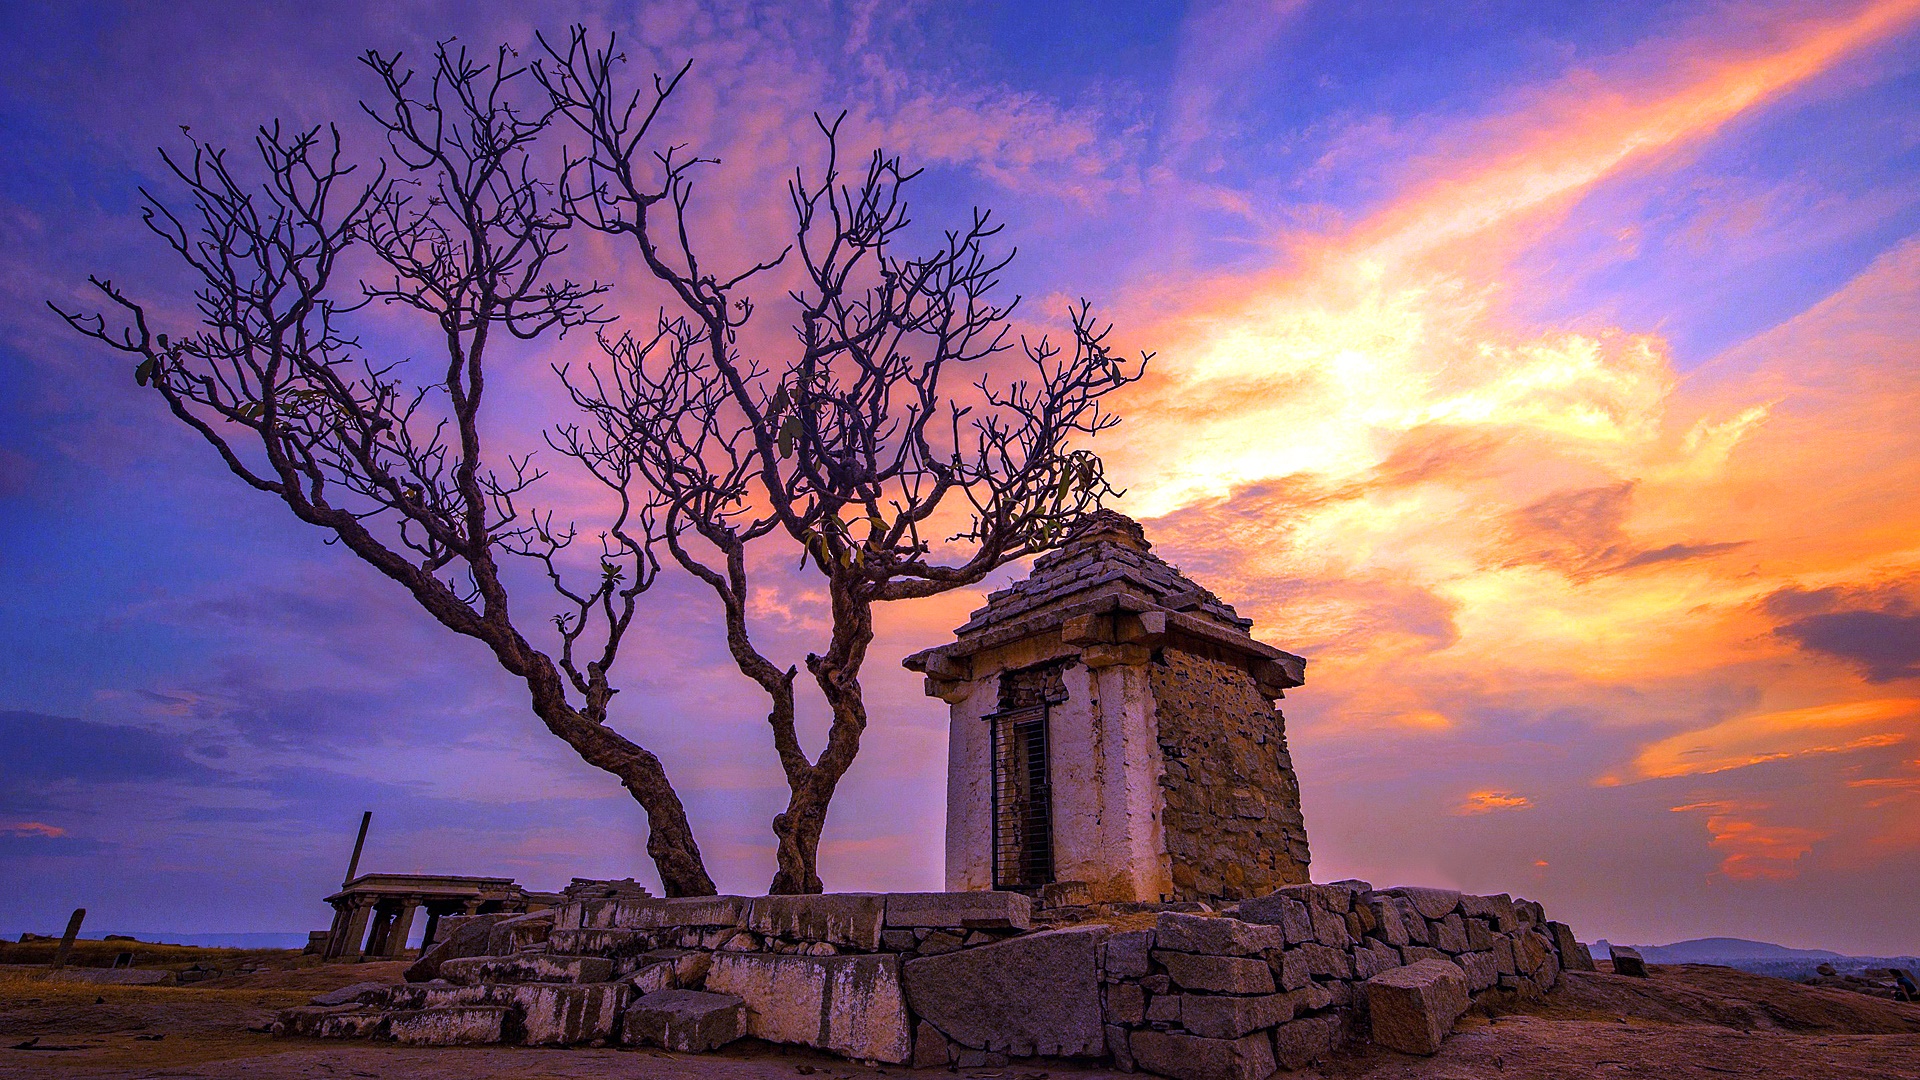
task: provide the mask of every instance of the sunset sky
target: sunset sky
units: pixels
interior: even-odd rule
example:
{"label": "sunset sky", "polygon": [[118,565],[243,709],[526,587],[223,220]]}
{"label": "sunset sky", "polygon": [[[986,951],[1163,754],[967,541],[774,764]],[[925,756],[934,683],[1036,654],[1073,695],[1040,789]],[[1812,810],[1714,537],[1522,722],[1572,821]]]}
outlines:
{"label": "sunset sky", "polygon": [[[1152,365],[1117,405],[1125,423],[1093,442],[1160,554],[1237,606],[1261,639],[1309,658],[1308,681],[1284,702],[1318,879],[1442,885],[1535,898],[1584,937],[1649,943],[1724,934],[1863,954],[1920,951],[1920,0],[1730,3],[699,4],[555,5],[539,24],[465,4],[226,5],[8,5],[0,17],[0,807],[0,932],[54,932],[77,905],[97,928],[181,933],[324,927],[361,809],[376,813],[363,869],[509,875],[543,889],[577,876],[653,878],[638,805],[546,732],[481,647],[441,630],[390,583],[234,480],[122,362],[68,333],[45,304],[79,305],[95,272],[178,314],[186,283],[138,221],[138,187],[170,195],[155,147],[245,140],[260,121],[353,122],[372,81],[353,58],[367,47],[419,54],[437,39],[521,46],[575,18],[629,36],[636,65],[695,64],[666,121],[675,140],[723,160],[700,197],[713,248],[741,259],[779,249],[788,171],[817,160],[809,113],[849,111],[850,142],[925,165],[914,217],[933,231],[988,205],[1007,222],[1022,329],[1057,332],[1067,303],[1085,296]],[[723,891],[761,892],[774,869],[768,821],[786,801],[758,690],[732,667],[706,587],[670,572],[645,599],[647,646],[624,655],[616,723],[665,760]],[[865,678],[874,722],[829,823],[821,872],[833,890],[940,887],[947,714],[898,659],[949,637],[985,588],[887,608]],[[586,357],[591,341],[573,337],[499,355],[489,423],[503,445],[531,445],[567,408],[547,363]],[[824,639],[824,599],[787,550],[768,549],[754,616],[768,653],[793,663]],[[627,252],[583,239],[576,256],[642,324],[654,314]],[[556,472],[545,504],[590,511],[586,485]]]}

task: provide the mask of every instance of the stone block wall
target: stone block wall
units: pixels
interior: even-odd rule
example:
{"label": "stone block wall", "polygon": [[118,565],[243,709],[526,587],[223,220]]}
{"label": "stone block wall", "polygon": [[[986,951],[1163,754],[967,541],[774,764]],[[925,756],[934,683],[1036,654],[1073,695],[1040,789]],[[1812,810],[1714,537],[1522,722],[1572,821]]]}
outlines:
{"label": "stone block wall", "polygon": [[1434,889],[1374,890],[1365,882],[1290,886],[1212,913],[1203,904],[1118,905],[1093,913],[1130,927],[1151,913],[1153,927],[1118,929],[1101,920],[1037,929],[1027,897],[1005,892],[583,900],[452,935],[410,970],[408,985],[352,987],[280,1015],[276,1034],[390,1040],[430,1045],[481,1041],[556,1046],[645,1042],[663,1007],[708,1009],[727,1033],[819,1048],[856,1060],[926,1067],[1004,1065],[1018,1059],[1078,1058],[1185,1080],[1259,1079],[1322,1059],[1349,1040],[1368,1037],[1366,980],[1425,961],[1439,961],[1480,999],[1540,995],[1557,983],[1562,967],[1592,967],[1584,949],[1534,903]]}
{"label": "stone block wall", "polygon": [[1282,716],[1243,666],[1182,650],[1166,649],[1147,668],[1156,710],[1160,748],[1164,764],[1162,818],[1175,900],[1235,899],[1265,895],[1277,888],[1309,881],[1309,852],[1298,783],[1287,747]]}

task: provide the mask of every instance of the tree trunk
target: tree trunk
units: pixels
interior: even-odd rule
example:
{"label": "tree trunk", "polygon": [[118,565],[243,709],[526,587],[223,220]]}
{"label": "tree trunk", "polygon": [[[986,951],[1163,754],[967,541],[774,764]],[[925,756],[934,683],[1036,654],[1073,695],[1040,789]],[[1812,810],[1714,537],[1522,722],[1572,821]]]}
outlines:
{"label": "tree trunk", "polygon": [[828,653],[807,657],[808,667],[827,700],[833,717],[826,747],[816,762],[796,779],[789,776],[790,798],[787,810],[773,820],[779,867],[770,890],[775,893],[817,893],[824,890],[817,868],[819,842],[837,785],[855,759],[868,720],[858,675],[873,634],[871,602],[862,591],[866,583],[834,580],[830,585],[834,630]]}

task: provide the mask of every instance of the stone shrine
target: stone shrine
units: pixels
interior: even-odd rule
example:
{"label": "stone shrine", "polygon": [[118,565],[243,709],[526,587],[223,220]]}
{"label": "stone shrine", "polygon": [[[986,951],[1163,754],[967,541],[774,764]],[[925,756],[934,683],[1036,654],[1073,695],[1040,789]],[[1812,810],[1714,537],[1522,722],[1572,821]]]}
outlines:
{"label": "stone shrine", "polygon": [[926,674],[926,692],[951,704],[945,887],[950,891],[1005,889],[1040,895],[1047,889],[1087,901],[1220,901],[1267,895],[1279,887],[1309,882],[1309,847],[1278,699],[1304,681],[1305,660],[1252,638],[1250,620],[1155,555],[1137,522],[1104,509],[1084,520],[1061,549],[1039,558],[1029,578],[990,596],[948,644],[907,657],[906,667]]}

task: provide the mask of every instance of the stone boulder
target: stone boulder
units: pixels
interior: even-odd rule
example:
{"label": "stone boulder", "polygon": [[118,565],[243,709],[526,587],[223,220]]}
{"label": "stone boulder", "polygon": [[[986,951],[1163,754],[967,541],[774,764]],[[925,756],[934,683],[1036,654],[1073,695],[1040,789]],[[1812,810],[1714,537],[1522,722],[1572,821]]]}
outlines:
{"label": "stone boulder", "polygon": [[1149,1030],[1133,1031],[1130,1040],[1131,1055],[1140,1069],[1177,1080],[1265,1080],[1276,1070],[1272,1046],[1266,1033],[1255,1033],[1231,1040],[1208,1038],[1174,1032]]}
{"label": "stone boulder", "polygon": [[746,1031],[745,1006],[742,999],[732,995],[665,988],[642,996],[626,1009],[621,1028],[621,1041],[628,1045],[650,1045],[677,1052],[697,1053],[715,1050],[744,1036]]}
{"label": "stone boulder", "polygon": [[1374,1042],[1406,1053],[1428,1055],[1435,1053],[1460,1016],[1470,1005],[1467,975],[1456,963],[1433,960],[1424,960],[1379,974],[1364,984]]}
{"label": "stone boulder", "polygon": [[940,956],[911,960],[903,968],[907,999],[914,1012],[958,1044],[972,1049],[1023,1056],[1098,1057],[1105,1052],[1101,994],[1100,951],[1109,931],[1103,926],[1084,926],[1036,933]]}
{"label": "stone boulder", "polygon": [[1268,962],[1249,958],[1212,956],[1156,950],[1152,954],[1154,960],[1164,966],[1173,983],[1186,990],[1241,994],[1270,994],[1275,992],[1276,985]]}
{"label": "stone boulder", "polygon": [[440,977],[440,966],[448,960],[487,955],[492,925],[515,916],[509,914],[490,914],[474,916],[445,918],[438,923],[437,931],[441,936],[440,941],[425,952],[403,972],[406,982],[426,982]]}
{"label": "stone boulder", "polygon": [[745,1004],[747,1034],[767,1041],[811,1046],[859,1059],[898,1064],[907,1061],[911,1052],[911,1033],[896,955],[877,955],[820,957],[755,953],[716,953],[705,980],[706,991],[740,997]]}
{"label": "stone boulder", "polygon": [[1613,970],[1615,974],[1647,979],[1651,975],[1643,958],[1635,949],[1626,946],[1610,945]]}
{"label": "stone boulder", "polygon": [[1548,922],[1547,926],[1559,955],[1562,969],[1572,971],[1593,971],[1597,970],[1588,947],[1577,939],[1569,926],[1559,922]]}

